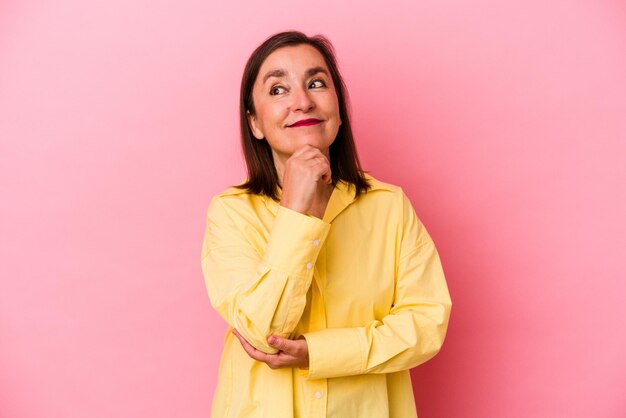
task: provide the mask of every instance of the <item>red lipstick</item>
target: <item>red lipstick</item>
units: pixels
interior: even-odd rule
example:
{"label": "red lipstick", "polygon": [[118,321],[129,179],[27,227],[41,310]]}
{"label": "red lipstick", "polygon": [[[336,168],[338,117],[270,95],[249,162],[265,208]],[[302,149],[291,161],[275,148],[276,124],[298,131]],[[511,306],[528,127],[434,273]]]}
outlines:
{"label": "red lipstick", "polygon": [[317,119],[312,118],[310,119],[306,119],[298,121],[290,125],[287,126],[291,127],[295,127],[310,126],[315,125],[321,122],[321,121]]}

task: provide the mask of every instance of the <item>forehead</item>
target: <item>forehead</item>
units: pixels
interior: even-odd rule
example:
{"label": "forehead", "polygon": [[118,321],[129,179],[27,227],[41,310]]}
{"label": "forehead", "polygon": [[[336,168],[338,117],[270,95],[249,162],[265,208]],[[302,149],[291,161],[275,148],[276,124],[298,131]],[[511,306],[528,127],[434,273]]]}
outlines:
{"label": "forehead", "polygon": [[324,58],[318,50],[314,47],[303,43],[302,45],[290,46],[280,48],[272,52],[265,60],[261,66],[256,80],[262,82],[264,75],[272,71],[279,70],[296,75],[304,74],[306,70],[315,67],[321,67],[328,70]]}

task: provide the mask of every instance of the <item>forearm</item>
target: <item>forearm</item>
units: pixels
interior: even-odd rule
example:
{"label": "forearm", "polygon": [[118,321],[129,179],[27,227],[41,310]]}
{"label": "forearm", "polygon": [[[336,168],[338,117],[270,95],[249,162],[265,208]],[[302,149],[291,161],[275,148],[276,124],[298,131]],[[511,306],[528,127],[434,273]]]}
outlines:
{"label": "forearm", "polygon": [[450,309],[450,304],[443,303],[432,308],[440,313],[434,318],[426,318],[421,314],[414,312],[404,312],[400,314],[387,316],[382,321],[375,321],[363,327],[328,329],[303,334],[308,344],[309,358],[309,366],[308,377],[312,379],[337,377],[370,373],[389,373],[412,368],[427,361],[438,353],[445,338]]}
{"label": "forearm", "polygon": [[203,250],[202,267],[211,303],[221,316],[257,349],[269,353],[275,353],[276,349],[267,345],[266,337],[271,334],[288,337],[298,323],[306,303],[306,295],[313,276],[314,266],[321,247],[329,231],[330,225],[318,219],[281,207],[278,211],[264,249],[260,252],[253,250],[251,245],[243,240],[235,241],[235,231],[224,231],[219,207],[210,212],[213,216]]}
{"label": "forearm", "polygon": [[373,317],[369,322],[351,327],[325,329],[303,334],[308,344],[310,363],[309,378],[324,378],[369,373],[389,373],[414,367],[430,359],[440,350],[446,335],[451,308],[451,301],[440,260],[433,242],[429,240],[423,244],[410,250],[399,260],[394,301],[387,314],[379,320]]}

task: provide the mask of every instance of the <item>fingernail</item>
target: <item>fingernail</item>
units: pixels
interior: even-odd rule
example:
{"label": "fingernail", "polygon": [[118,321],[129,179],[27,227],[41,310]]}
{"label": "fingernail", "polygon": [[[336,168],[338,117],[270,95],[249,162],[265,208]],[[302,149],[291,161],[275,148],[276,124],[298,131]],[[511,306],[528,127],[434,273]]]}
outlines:
{"label": "fingernail", "polygon": [[269,339],[269,343],[271,344],[275,344],[277,341],[276,337],[272,336]]}

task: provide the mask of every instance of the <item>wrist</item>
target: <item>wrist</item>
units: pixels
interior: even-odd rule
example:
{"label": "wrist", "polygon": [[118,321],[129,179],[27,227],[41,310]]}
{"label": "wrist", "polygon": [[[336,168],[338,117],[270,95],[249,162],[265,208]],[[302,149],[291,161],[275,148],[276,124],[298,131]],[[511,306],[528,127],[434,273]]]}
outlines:
{"label": "wrist", "polygon": [[287,199],[281,199],[280,204],[282,206],[291,210],[298,212],[302,214],[307,214],[307,212],[308,208],[304,207],[304,205],[295,203],[290,201]]}

